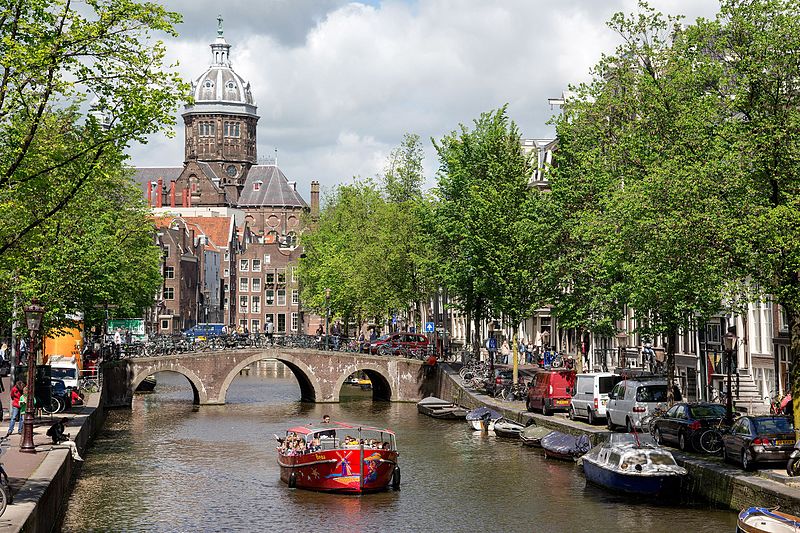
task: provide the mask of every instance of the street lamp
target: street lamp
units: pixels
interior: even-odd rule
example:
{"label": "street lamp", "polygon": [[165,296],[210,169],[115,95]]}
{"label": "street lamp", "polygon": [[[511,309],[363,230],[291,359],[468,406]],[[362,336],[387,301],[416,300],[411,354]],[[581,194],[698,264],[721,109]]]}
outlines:
{"label": "street lamp", "polygon": [[325,302],[326,306],[325,329],[325,333],[326,337],[325,340],[325,346],[326,352],[329,348],[329,330],[330,308],[330,304],[331,288],[325,288]]}
{"label": "street lamp", "polygon": [[732,364],[737,341],[737,337],[732,326],[724,336],[724,346],[726,354],[727,391],[726,398],[726,418],[729,425],[733,424],[732,380],[731,377]]}
{"label": "street lamp", "polygon": [[626,332],[622,331],[616,335],[618,346],[619,353],[618,358],[618,363],[620,363],[622,368],[626,368],[627,364],[625,352],[627,347],[628,341],[628,336]]}
{"label": "street lamp", "polygon": [[34,381],[36,353],[35,340],[41,326],[41,322],[44,312],[44,308],[38,305],[38,299],[33,299],[30,305],[24,308],[24,311],[29,332],[29,340],[27,368],[27,384],[26,407],[23,424],[23,436],[20,448],[20,451],[26,453],[36,453],[33,437],[33,433],[35,400]]}
{"label": "street lamp", "polygon": [[549,342],[551,334],[549,330],[545,330],[541,333],[542,353],[542,360],[545,367],[549,367],[550,363],[550,358],[546,353],[549,348]]}

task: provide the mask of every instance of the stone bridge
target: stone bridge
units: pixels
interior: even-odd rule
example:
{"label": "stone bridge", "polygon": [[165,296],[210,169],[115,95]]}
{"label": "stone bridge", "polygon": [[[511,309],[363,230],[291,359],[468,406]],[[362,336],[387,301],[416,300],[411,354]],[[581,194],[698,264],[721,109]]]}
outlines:
{"label": "stone bridge", "polygon": [[229,350],[132,359],[111,363],[104,371],[105,386],[115,390],[109,391],[110,404],[130,404],[134,391],[146,377],[164,371],[175,372],[184,375],[190,383],[194,394],[194,403],[200,405],[224,405],[229,386],[241,370],[260,360],[275,359],[285,364],[293,373],[299,382],[302,400],[312,402],[338,402],[341,388],[348,376],[360,370],[371,379],[374,399],[392,401],[416,401],[429,394],[434,380],[426,375],[426,367],[422,361],[404,358],[304,349],[274,347],[268,348]]}

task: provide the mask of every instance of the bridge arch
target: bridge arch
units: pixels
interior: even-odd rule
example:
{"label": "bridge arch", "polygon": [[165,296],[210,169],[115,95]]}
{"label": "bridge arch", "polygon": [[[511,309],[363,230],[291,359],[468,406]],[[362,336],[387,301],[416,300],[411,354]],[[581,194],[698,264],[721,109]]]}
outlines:
{"label": "bridge arch", "polygon": [[396,392],[392,386],[390,377],[386,375],[387,369],[375,364],[367,362],[361,362],[347,366],[334,385],[334,390],[337,402],[342,387],[346,379],[355,372],[364,372],[372,383],[373,396],[373,400],[390,401],[396,400]]}
{"label": "bridge arch", "polygon": [[256,362],[268,359],[276,359],[287,366],[292,372],[298,381],[301,391],[301,401],[308,402],[315,402],[318,395],[319,383],[316,383],[311,379],[314,374],[308,366],[294,357],[266,352],[258,352],[240,361],[226,376],[222,383],[218,397],[219,403],[224,404],[226,400],[227,391],[233,381],[243,369]]}
{"label": "bridge arch", "polygon": [[152,367],[149,367],[139,372],[131,381],[131,391],[135,391],[145,378],[160,372],[172,372],[180,374],[187,378],[192,389],[193,395],[193,404],[199,405],[208,403],[208,395],[202,381],[195,372],[181,365],[168,363],[164,364],[157,364]]}

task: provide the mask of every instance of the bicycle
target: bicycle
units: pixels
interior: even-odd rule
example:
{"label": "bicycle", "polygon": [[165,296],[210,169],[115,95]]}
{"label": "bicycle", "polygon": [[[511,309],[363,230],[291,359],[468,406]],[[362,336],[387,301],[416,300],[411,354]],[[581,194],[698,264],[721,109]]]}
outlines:
{"label": "bicycle", "polygon": [[[723,442],[722,437],[729,427],[723,417],[715,426],[709,427],[698,433],[693,436],[693,444],[695,444],[695,449],[698,449],[708,454],[715,455],[719,454],[722,450],[723,446]],[[740,413],[734,413],[734,417],[738,417]]]}
{"label": "bicycle", "polygon": [[[8,476],[4,468],[2,460],[0,463],[0,517],[4,514],[8,504],[13,503],[13,499]],[[2,455],[10,445],[8,437],[0,437],[0,455]]]}
{"label": "bicycle", "polygon": [[644,416],[640,421],[640,426],[643,432],[646,431],[656,440],[656,425],[655,423],[657,419],[663,417],[666,413],[666,409],[655,407],[652,412]]}

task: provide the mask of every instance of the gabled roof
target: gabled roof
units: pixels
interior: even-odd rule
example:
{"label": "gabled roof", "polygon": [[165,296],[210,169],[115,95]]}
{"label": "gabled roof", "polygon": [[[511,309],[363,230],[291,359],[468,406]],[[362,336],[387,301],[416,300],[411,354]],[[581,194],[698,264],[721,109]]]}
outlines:
{"label": "gabled roof", "polygon": [[[273,207],[294,207],[307,208],[309,204],[298,194],[293,185],[289,183],[288,179],[276,165],[257,165],[250,168],[237,206],[256,207],[266,206]],[[260,181],[258,190],[254,190],[254,185]]]}
{"label": "gabled roof", "polygon": [[232,238],[234,223],[234,217],[230,216],[216,216],[212,217],[182,217],[189,227],[194,227],[197,236],[198,232],[206,235],[214,246],[221,249],[227,248]]}
{"label": "gabled roof", "polygon": [[167,184],[171,181],[177,179],[183,170],[183,166],[178,167],[134,167],[133,180],[140,185],[146,187],[147,184],[151,182],[156,181],[160,178],[164,178],[164,183]]}

